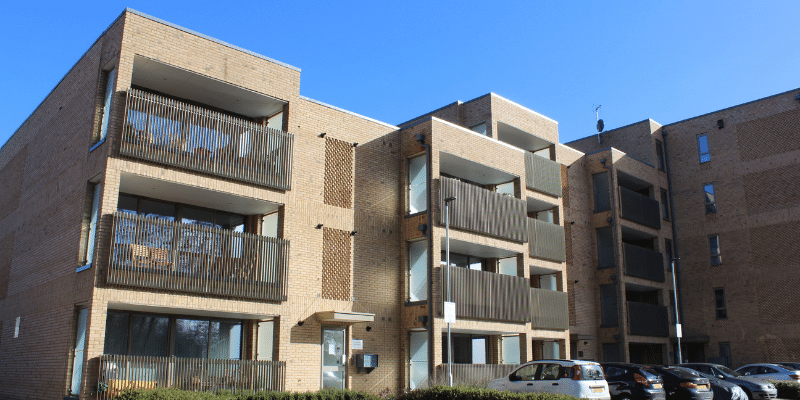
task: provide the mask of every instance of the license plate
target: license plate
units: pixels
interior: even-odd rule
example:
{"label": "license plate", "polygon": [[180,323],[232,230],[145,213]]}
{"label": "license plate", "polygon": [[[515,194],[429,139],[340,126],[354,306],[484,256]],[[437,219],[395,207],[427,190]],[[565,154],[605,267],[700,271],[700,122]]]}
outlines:
{"label": "license plate", "polygon": [[602,387],[591,387],[593,393],[602,393],[604,392],[604,388]]}
{"label": "license plate", "polygon": [[662,384],[658,383],[655,383],[651,386],[654,386],[652,387],[656,389],[660,389],[662,388]]}
{"label": "license plate", "polygon": [[708,386],[706,385],[698,385],[698,389],[701,390],[708,390]]}

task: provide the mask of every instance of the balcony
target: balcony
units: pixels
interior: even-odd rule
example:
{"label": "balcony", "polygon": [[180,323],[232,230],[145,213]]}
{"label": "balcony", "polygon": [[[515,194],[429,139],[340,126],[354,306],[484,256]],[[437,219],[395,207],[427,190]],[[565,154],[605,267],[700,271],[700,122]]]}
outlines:
{"label": "balcony", "polygon": [[543,289],[530,288],[531,304],[531,314],[532,328],[539,329],[564,330],[569,329],[568,293]]}
{"label": "balcony", "polygon": [[626,275],[650,280],[658,282],[665,282],[664,261],[662,253],[626,243],[623,243],[624,256],[625,260],[625,271]]}
{"label": "balcony", "polygon": [[122,155],[161,164],[281,190],[290,190],[293,135],[246,120],[134,88],[128,91],[125,112],[125,118],[120,151]]}
{"label": "balcony", "polygon": [[285,374],[285,362],[278,361],[233,360],[111,355],[101,355],[100,360],[99,387],[105,389],[98,392],[98,399],[104,400],[115,398],[126,389],[172,388],[195,391],[211,391],[226,390],[235,392],[243,390],[254,391],[263,391],[267,390],[280,391],[284,390]]}
{"label": "balcony", "polygon": [[559,163],[534,154],[530,152],[525,152],[526,185],[529,189],[558,197],[562,197],[561,167]]}
{"label": "balcony", "polygon": [[[484,387],[490,381],[507,375],[520,365],[514,364],[457,364],[452,364],[453,382],[454,385],[464,385]],[[447,364],[440,364],[435,367],[436,384],[446,384],[448,381],[448,368]]]}
{"label": "balcony", "polygon": [[[456,316],[471,319],[524,322],[528,321],[530,317],[530,285],[528,279],[519,277],[457,267],[451,267],[450,272],[452,301],[456,303]],[[441,268],[440,276],[442,284],[442,298],[446,299],[446,278],[445,269]]]}
{"label": "balcony", "polygon": [[619,187],[621,213],[621,217],[630,221],[634,222],[656,229],[661,229],[661,214],[659,202],[648,197],[639,194],[623,187]]}
{"label": "balcony", "polygon": [[518,242],[524,242],[528,240],[525,228],[526,208],[526,202],[508,195],[500,194],[449,177],[440,177],[440,220],[443,226],[445,222],[445,208],[444,199],[453,196],[458,199],[450,204],[450,227],[462,229]]}
{"label": "balcony", "polygon": [[561,262],[565,262],[565,238],[564,229],[562,226],[535,219],[528,218],[528,237],[529,253],[530,257],[538,258],[552,261]]}
{"label": "balcony", "polygon": [[668,318],[667,306],[654,305],[627,301],[629,333],[632,335],[662,337],[669,337]]}
{"label": "balcony", "polygon": [[113,227],[110,264],[107,269],[107,283],[111,285],[135,287],[269,301],[286,301],[286,271],[288,263],[289,242],[285,240],[178,222],[172,220],[134,215],[118,211],[113,217]]}

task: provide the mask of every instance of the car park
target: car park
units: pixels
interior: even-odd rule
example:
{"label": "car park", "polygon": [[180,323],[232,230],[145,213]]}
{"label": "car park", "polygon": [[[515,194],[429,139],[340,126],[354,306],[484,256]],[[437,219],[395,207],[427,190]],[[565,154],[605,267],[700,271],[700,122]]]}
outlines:
{"label": "car park", "polygon": [[538,360],[523,364],[506,376],[490,381],[486,388],[520,393],[539,392],[545,392],[559,394],[564,394],[579,398],[599,400],[610,400],[609,388],[599,363],[579,360]]}
{"label": "car park", "polygon": [[602,363],[601,365],[605,373],[605,378],[607,382],[612,400],[665,400],[666,396],[663,386],[662,378],[654,374],[645,367],[637,364],[615,363]]}
{"label": "car park", "polygon": [[757,364],[750,364],[739,367],[736,371],[746,376],[751,377],[768,380],[777,380],[800,381],[800,371],[795,369],[775,364],[763,363]]}
{"label": "car park", "polygon": [[667,400],[713,400],[713,393],[708,379],[694,375],[683,370],[671,367],[655,366],[648,368],[653,371],[662,378]]}
{"label": "car park", "polygon": [[746,392],[738,385],[733,383],[727,382],[712,375],[708,375],[686,367],[674,366],[672,367],[676,369],[680,369],[691,374],[708,379],[713,393],[713,400],[748,400],[749,398]]}
{"label": "car park", "polygon": [[705,363],[687,363],[680,365],[697,371],[707,375],[711,375],[715,377],[740,386],[748,396],[750,400],[769,400],[777,398],[777,388],[771,383],[761,379],[746,376],[729,368],[719,364]]}

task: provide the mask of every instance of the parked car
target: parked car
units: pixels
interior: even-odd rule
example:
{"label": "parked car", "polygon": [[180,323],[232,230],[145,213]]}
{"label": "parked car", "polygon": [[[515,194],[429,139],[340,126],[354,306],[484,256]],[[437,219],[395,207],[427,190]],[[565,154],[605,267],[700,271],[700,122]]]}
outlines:
{"label": "parked car", "polygon": [[661,377],[654,374],[645,367],[636,364],[614,363],[602,363],[601,365],[605,373],[605,378],[607,382],[612,400],[665,400],[666,396]]}
{"label": "parked car", "polygon": [[713,393],[713,400],[748,400],[749,398],[745,391],[741,387],[736,384],[728,382],[722,379],[717,378],[714,376],[705,374],[687,367],[673,366],[676,369],[680,369],[691,374],[708,379]]}
{"label": "parked car", "polygon": [[750,400],[768,400],[777,398],[777,390],[774,385],[764,380],[746,376],[729,368],[719,364],[703,363],[687,363],[680,365],[700,372],[704,374],[715,376],[715,377],[740,386],[746,393]]}
{"label": "parked car", "polygon": [[680,369],[672,367],[653,366],[648,368],[653,371],[662,378],[667,400],[713,400],[713,392],[710,386],[709,379],[700,377]]}
{"label": "parked car", "polygon": [[800,370],[800,362],[776,362],[773,364],[775,364],[786,367],[786,368],[791,369]]}
{"label": "parked car", "polygon": [[595,362],[579,360],[539,360],[525,363],[505,377],[490,381],[487,388],[521,393],[532,392],[543,392],[564,394],[579,398],[601,400],[599,399],[610,400],[609,388],[600,365]]}
{"label": "parked car", "polygon": [[793,368],[790,368],[775,364],[761,363],[759,364],[750,364],[739,367],[736,371],[746,376],[751,377],[768,380],[779,380],[800,381],[800,371]]}

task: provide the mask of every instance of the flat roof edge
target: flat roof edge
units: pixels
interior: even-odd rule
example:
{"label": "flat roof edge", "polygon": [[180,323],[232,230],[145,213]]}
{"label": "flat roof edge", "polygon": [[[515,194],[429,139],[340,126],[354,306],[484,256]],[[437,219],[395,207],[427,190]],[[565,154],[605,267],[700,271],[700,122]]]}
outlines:
{"label": "flat roof edge", "polygon": [[129,12],[133,14],[165,25],[185,32],[208,40],[233,49],[265,60],[290,69],[300,72],[300,68],[291,65],[268,57],[240,47],[206,35],[155,17],[127,7],[124,12]]}
{"label": "flat roof edge", "polygon": [[376,123],[380,124],[384,126],[396,129],[400,129],[399,127],[359,114],[329,104],[310,98],[306,96],[300,95],[300,99],[308,101],[328,108],[348,114],[356,117]]}
{"label": "flat roof edge", "polygon": [[796,91],[800,91],[800,88],[795,88],[783,92],[767,96],[757,99],[738,104],[733,106],[727,107],[695,116],[691,117],[671,123],[663,125],[661,126],[664,127],[674,125],[695,119],[707,116],[716,113],[732,109],[754,103],[768,99],[781,96]]}

